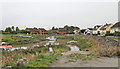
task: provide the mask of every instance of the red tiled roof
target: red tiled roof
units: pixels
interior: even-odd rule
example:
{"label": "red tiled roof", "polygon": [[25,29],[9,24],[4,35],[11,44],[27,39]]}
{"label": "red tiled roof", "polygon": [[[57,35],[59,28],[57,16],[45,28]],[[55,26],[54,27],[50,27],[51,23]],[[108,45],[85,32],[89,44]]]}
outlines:
{"label": "red tiled roof", "polygon": [[30,28],[26,28],[26,30],[33,31],[37,31],[37,29]]}
{"label": "red tiled roof", "polygon": [[43,28],[39,28],[40,30],[45,31],[47,31]]}

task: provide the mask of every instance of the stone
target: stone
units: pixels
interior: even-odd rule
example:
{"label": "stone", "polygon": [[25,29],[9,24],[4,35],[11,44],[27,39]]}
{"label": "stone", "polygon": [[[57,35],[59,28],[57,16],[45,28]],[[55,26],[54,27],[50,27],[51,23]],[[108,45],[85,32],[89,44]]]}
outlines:
{"label": "stone", "polygon": [[28,62],[26,58],[24,58],[17,61],[17,66],[20,67],[25,67],[23,66],[27,65]]}

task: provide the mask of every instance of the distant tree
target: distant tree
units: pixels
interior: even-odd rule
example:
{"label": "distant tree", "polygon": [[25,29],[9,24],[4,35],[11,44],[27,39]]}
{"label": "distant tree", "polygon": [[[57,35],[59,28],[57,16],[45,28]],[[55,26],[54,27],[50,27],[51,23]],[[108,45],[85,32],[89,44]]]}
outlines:
{"label": "distant tree", "polygon": [[64,28],[68,28],[70,26],[66,25],[65,24]]}
{"label": "distant tree", "polygon": [[5,32],[12,32],[12,31],[11,27],[7,27],[5,30]]}
{"label": "distant tree", "polygon": [[12,31],[14,31],[14,26],[12,26]]}
{"label": "distant tree", "polygon": [[84,33],[86,29],[82,29],[81,32],[82,33]]}
{"label": "distant tree", "polygon": [[48,34],[52,34],[51,30],[48,30]]}
{"label": "distant tree", "polygon": [[33,29],[37,30],[37,28],[35,26]]}
{"label": "distant tree", "polygon": [[58,30],[58,28],[55,28],[55,30]]}
{"label": "distant tree", "polygon": [[71,31],[72,33],[75,29],[79,29],[79,27],[71,26],[66,25],[63,27],[67,30]]}
{"label": "distant tree", "polygon": [[70,31],[69,34],[74,34],[74,32],[72,31]]}
{"label": "distant tree", "polygon": [[52,30],[55,30],[55,27],[53,25]]}
{"label": "distant tree", "polygon": [[79,27],[75,27],[75,29],[81,29]]}
{"label": "distant tree", "polygon": [[70,32],[67,33],[72,34],[74,34],[74,30],[79,29],[81,28],[74,26],[70,26],[66,25],[65,24],[64,29]]}
{"label": "distant tree", "polygon": [[20,31],[18,27],[16,27],[16,31]]}
{"label": "distant tree", "polygon": [[30,31],[22,30],[21,29],[19,33],[24,33],[25,34],[29,33],[30,35]]}
{"label": "distant tree", "polygon": [[53,25],[52,30],[58,30],[58,28],[55,28]]}

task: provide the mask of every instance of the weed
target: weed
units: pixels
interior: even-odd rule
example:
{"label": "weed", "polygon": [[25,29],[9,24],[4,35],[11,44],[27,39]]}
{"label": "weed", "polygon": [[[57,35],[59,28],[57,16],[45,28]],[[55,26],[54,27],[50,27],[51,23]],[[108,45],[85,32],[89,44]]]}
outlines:
{"label": "weed", "polygon": [[68,60],[68,62],[77,62],[74,60]]}
{"label": "weed", "polygon": [[84,61],[85,60],[92,60],[92,55],[90,54],[86,55],[78,54],[70,54],[72,55],[68,55],[67,57],[75,60],[80,59]]}

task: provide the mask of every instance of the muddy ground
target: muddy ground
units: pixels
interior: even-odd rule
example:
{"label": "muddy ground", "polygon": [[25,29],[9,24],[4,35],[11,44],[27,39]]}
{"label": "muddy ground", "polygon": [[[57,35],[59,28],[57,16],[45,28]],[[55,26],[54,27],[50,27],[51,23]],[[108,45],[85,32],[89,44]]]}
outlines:
{"label": "muddy ground", "polygon": [[92,60],[86,60],[84,61],[80,59],[76,59],[78,60],[74,62],[69,62],[69,60],[72,60],[66,56],[69,55],[71,53],[71,54],[74,53],[79,53],[86,54],[89,52],[77,51],[79,52],[69,52],[63,53],[63,56],[59,57],[58,60],[57,60],[50,65],[49,67],[118,67],[118,58],[112,58],[104,57],[96,58],[92,58]]}

